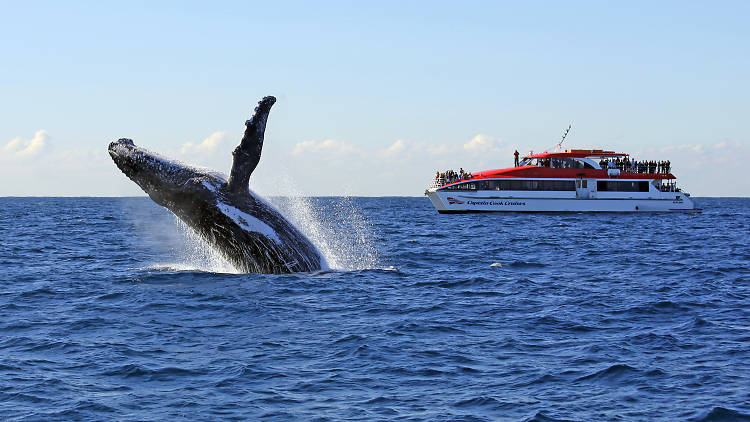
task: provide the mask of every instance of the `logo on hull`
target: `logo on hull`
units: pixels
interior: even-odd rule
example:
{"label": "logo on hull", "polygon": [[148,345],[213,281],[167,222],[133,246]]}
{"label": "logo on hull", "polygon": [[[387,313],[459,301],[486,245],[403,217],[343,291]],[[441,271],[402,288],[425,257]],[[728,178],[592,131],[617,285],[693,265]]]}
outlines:
{"label": "logo on hull", "polygon": [[464,204],[464,202],[456,199],[452,197],[447,197],[446,199],[448,200],[449,204],[450,205],[457,204],[462,205],[460,204]]}

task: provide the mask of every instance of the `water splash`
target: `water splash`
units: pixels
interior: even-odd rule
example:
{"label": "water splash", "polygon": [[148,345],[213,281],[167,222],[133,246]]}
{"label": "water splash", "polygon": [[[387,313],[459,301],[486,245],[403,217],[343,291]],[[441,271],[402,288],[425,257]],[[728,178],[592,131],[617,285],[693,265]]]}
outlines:
{"label": "water splash", "polygon": [[176,269],[181,271],[192,270],[220,273],[226,273],[239,274],[240,272],[235,268],[215,249],[206,242],[185,223],[174,215],[174,220],[177,231],[181,239],[178,246],[173,250],[178,262],[167,265],[167,267]]}
{"label": "water splash", "polygon": [[329,267],[338,270],[358,270],[379,268],[379,252],[375,246],[375,233],[372,225],[364,213],[357,205],[353,197],[309,197],[299,190],[298,184],[294,182],[287,172],[281,171],[275,175],[274,196],[266,197],[286,218],[308,237],[323,255]]}
{"label": "water splash", "polygon": [[379,252],[374,246],[374,232],[369,221],[351,197],[315,198],[300,196],[269,197],[268,199],[277,209],[308,237],[323,255],[330,268],[340,270],[357,270],[379,268]]}

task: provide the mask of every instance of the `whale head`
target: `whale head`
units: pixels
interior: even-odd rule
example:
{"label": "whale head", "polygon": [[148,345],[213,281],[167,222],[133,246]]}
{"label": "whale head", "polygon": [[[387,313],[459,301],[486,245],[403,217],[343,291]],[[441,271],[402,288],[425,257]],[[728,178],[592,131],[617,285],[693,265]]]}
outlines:
{"label": "whale head", "polygon": [[181,202],[187,197],[210,197],[218,190],[227,184],[227,178],[223,174],[209,169],[192,166],[168,158],[156,153],[135,145],[131,139],[123,138],[109,144],[108,152],[117,166],[124,174],[138,185],[157,203],[168,208],[177,214],[173,208],[175,204]]}

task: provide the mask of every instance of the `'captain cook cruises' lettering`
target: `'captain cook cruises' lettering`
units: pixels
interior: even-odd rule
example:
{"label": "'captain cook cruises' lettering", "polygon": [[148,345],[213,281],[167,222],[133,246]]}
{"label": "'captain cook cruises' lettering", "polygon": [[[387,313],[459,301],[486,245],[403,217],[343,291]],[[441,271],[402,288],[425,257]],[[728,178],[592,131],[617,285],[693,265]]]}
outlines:
{"label": "'captain cook cruises' lettering", "polygon": [[466,202],[470,205],[515,205],[522,206],[527,204],[525,202],[511,201],[476,201],[470,200]]}
{"label": "'captain cook cruises' lettering", "polygon": [[638,212],[699,211],[688,193],[678,188],[669,161],[637,161],[625,153],[593,149],[569,149],[559,152],[549,152],[528,155],[519,162],[516,154],[516,166],[508,168],[482,171],[474,173],[449,171],[437,173],[432,184],[425,192],[439,213],[492,212],[497,211],[552,212]]}

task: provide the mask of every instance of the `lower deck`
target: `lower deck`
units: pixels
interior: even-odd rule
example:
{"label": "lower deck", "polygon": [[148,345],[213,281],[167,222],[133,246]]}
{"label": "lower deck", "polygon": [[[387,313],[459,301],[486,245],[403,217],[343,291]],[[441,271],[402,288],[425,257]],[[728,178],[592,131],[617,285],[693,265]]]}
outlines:
{"label": "lower deck", "polygon": [[617,195],[613,192],[583,195],[579,192],[559,192],[487,191],[458,191],[429,189],[426,194],[440,213],[493,212],[509,211],[514,212],[648,212],[695,211],[695,205],[689,195],[682,192],[630,192]]}

